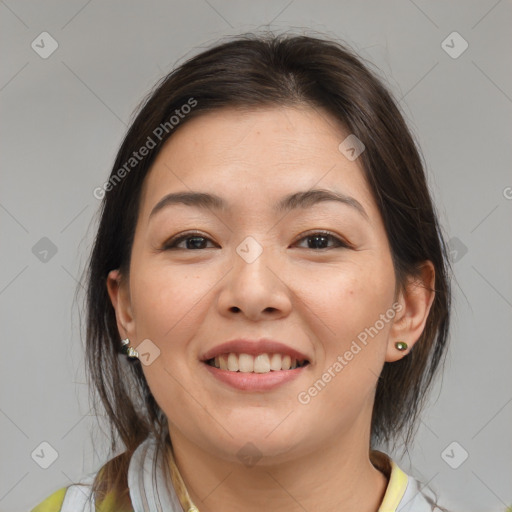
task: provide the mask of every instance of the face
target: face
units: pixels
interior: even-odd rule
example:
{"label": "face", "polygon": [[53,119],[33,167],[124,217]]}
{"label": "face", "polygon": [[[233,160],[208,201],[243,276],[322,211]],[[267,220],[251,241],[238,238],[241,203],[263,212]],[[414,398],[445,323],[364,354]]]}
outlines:
{"label": "face", "polygon": [[[136,348],[142,341],[148,364],[141,365],[153,395],[169,420],[172,439],[182,439],[225,460],[237,461],[237,454],[250,441],[265,458],[284,461],[327,447],[340,437],[356,439],[369,432],[375,386],[389,350],[390,331],[400,312],[395,300],[395,276],[385,228],[358,161],[347,159],[337,147],[349,134],[326,112],[305,108],[267,108],[244,113],[231,109],[206,114],[186,122],[164,146],[144,182],[128,277],[111,272],[109,289],[116,310],[120,332]],[[217,196],[218,202],[170,199],[169,194],[198,192]],[[327,199],[315,190],[338,195],[342,200]],[[121,276],[119,292],[114,290],[114,281]]]}

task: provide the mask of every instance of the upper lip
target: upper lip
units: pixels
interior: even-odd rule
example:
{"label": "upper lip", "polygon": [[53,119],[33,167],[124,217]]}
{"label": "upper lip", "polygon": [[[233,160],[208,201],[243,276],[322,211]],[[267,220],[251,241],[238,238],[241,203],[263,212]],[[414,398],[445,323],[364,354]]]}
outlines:
{"label": "upper lip", "polygon": [[255,356],[265,353],[270,354],[279,353],[277,354],[288,355],[292,358],[302,361],[306,360],[311,362],[311,359],[303,353],[281,342],[265,338],[257,340],[243,339],[236,339],[217,345],[205,352],[201,358],[202,361],[207,361],[223,354],[235,353],[240,354],[247,354]]}

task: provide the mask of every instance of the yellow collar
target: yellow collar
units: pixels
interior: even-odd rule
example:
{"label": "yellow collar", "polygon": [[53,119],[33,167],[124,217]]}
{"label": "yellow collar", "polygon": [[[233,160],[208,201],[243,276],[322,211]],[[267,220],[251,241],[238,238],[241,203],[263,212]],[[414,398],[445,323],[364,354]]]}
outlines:
{"label": "yellow collar", "polygon": [[[395,512],[402,499],[407,487],[408,477],[387,454],[376,450],[370,450],[370,460],[374,466],[382,472],[388,479],[388,483],[383,500],[377,512]],[[198,508],[194,505],[189,495],[184,482],[176,465],[172,448],[169,451],[169,457],[172,483],[183,509],[187,512],[199,512]]]}
{"label": "yellow collar", "polygon": [[395,512],[405,493],[408,482],[408,477],[388,455],[382,452],[375,450],[370,450],[370,460],[374,466],[382,472],[388,479],[388,483],[384,497],[380,506],[377,512]]}

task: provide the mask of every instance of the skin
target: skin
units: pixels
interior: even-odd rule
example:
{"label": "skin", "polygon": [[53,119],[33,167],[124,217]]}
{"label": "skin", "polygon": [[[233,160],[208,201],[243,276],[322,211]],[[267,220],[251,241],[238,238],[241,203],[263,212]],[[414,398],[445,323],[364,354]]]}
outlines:
{"label": "skin", "polygon": [[[149,365],[142,367],[152,393],[167,416],[177,464],[194,503],[202,511],[260,511],[262,501],[266,510],[298,510],[376,511],[383,498],[388,480],[369,460],[370,423],[377,380],[384,364],[406,356],[393,345],[398,339],[412,347],[422,333],[433,299],[434,270],[431,262],[425,262],[423,273],[402,291],[395,290],[395,276],[385,228],[358,161],[349,161],[337,148],[349,133],[326,112],[305,106],[300,108],[267,108],[244,113],[230,108],[193,118],[177,130],[162,149],[144,182],[128,277],[112,270],[106,280],[122,339],[128,337],[133,348],[147,338],[159,348],[161,354]],[[274,390],[261,393],[236,390],[214,379],[198,359],[205,351],[228,340],[242,337],[257,339],[265,336],[285,343],[308,355],[311,364],[299,377]],[[349,349],[358,334],[374,324],[396,302],[402,308],[307,405],[299,403],[297,395],[306,390]],[[368,219],[351,206],[329,201],[301,210],[276,214],[271,206],[286,194],[315,188],[336,190],[356,199],[363,207]],[[214,193],[225,199],[230,207],[223,211],[173,204],[149,218],[151,210],[167,193],[190,190]],[[204,249],[189,249],[183,240],[178,249],[161,250],[170,237],[191,230],[200,230]],[[253,263],[247,263],[235,250],[248,235],[256,239],[264,251]],[[351,245],[339,247],[333,238],[316,248],[303,237],[325,229]],[[253,467],[245,466],[236,453],[250,441],[262,456]]]}

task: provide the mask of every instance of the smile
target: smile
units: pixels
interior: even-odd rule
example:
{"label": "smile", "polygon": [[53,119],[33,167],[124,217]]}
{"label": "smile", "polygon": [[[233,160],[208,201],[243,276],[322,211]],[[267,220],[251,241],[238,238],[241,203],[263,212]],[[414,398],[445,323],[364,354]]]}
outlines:
{"label": "smile", "polygon": [[239,354],[232,352],[228,354],[223,354],[207,360],[206,364],[215,368],[231,372],[252,373],[264,374],[271,372],[292,370],[306,366],[309,362],[306,360],[299,360],[288,355],[276,353],[264,353],[253,356],[253,355],[242,353]]}

